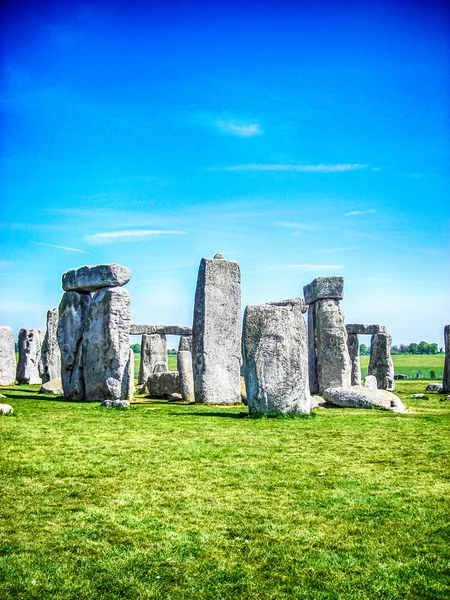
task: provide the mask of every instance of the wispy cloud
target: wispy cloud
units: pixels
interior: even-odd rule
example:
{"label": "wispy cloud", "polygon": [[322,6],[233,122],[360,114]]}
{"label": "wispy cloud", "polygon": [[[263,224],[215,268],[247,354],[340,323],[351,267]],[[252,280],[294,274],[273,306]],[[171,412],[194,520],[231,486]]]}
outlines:
{"label": "wispy cloud", "polygon": [[238,165],[212,168],[211,170],[240,172],[257,171],[284,171],[308,173],[333,173],[359,170],[367,168],[369,164],[246,164],[242,165]]}
{"label": "wispy cloud", "polygon": [[317,251],[317,254],[323,254],[340,252],[349,251],[359,250],[361,248],[357,247],[338,247],[340,248],[326,249]]}
{"label": "wispy cloud", "polygon": [[269,266],[266,270],[279,271],[299,270],[306,271],[332,271],[339,270],[345,267],[341,265],[319,264],[289,264],[285,265]]}
{"label": "wispy cloud", "polygon": [[251,137],[263,134],[264,132],[258,123],[244,124],[239,124],[234,121],[219,120],[216,123],[217,126],[222,132],[241,137]]}
{"label": "wispy cloud", "polygon": [[124,231],[104,232],[85,236],[85,240],[89,243],[96,245],[111,243],[131,242],[142,241],[160,236],[171,235],[181,235],[186,233],[182,231],[170,230],[126,230]]}
{"label": "wispy cloud", "polygon": [[320,226],[310,224],[290,221],[276,221],[274,225],[291,229],[298,231],[306,231],[317,230]]}
{"label": "wispy cloud", "polygon": [[375,209],[370,209],[362,211],[360,210],[351,211],[349,212],[344,214],[345,217],[359,215],[372,214],[377,212],[377,210]]}
{"label": "wispy cloud", "polygon": [[90,253],[84,250],[74,248],[62,246],[52,244],[44,243],[36,243],[36,245],[38,245],[45,246],[72,252],[89,254]]}

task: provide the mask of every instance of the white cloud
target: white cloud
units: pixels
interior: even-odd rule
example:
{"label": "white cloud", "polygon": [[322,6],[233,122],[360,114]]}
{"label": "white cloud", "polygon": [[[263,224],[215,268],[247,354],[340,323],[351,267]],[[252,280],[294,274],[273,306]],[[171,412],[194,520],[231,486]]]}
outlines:
{"label": "white cloud", "polygon": [[310,164],[306,165],[284,164],[245,164],[211,169],[214,170],[242,172],[253,171],[285,171],[309,173],[330,173],[352,171],[364,169],[368,167],[368,164]]}
{"label": "white cloud", "polygon": [[367,210],[361,211],[359,210],[351,211],[347,213],[344,214],[345,217],[351,216],[358,215],[372,214],[377,212],[377,210],[375,209],[369,209]]}
{"label": "white cloud", "polygon": [[233,121],[218,120],[216,123],[217,126],[222,132],[231,134],[236,136],[243,137],[251,137],[265,133],[260,127],[261,126],[257,123],[246,124],[240,125]]}
{"label": "white cloud", "polygon": [[74,248],[62,246],[52,244],[44,243],[37,243],[35,244],[40,245],[55,248],[73,252],[90,254],[88,252],[84,250]]}
{"label": "white cloud", "polygon": [[89,243],[96,245],[111,243],[115,243],[141,241],[159,236],[168,235],[181,235],[186,233],[182,231],[170,230],[124,230],[126,231],[104,232],[85,236],[85,240]]}
{"label": "white cloud", "polygon": [[311,231],[316,230],[320,228],[319,226],[304,223],[287,221],[278,221],[273,224],[277,226],[289,228],[295,230],[294,235],[299,233],[301,231]]}

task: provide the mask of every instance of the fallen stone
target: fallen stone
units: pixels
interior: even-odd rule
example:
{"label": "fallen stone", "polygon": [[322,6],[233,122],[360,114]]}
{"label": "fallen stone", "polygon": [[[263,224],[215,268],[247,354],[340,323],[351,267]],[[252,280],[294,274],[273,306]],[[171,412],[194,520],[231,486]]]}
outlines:
{"label": "fallen stone", "polygon": [[315,408],[327,404],[326,400],[321,396],[317,395],[313,395],[312,398],[311,408]]}
{"label": "fallen stone", "polygon": [[376,378],[379,389],[391,390],[395,389],[394,376],[394,366],[390,351],[392,339],[390,334],[374,334],[371,338],[371,351],[368,369],[368,373],[375,376]]}
{"label": "fallen stone", "polygon": [[315,302],[316,351],[318,391],[321,395],[323,390],[333,387],[349,387],[351,383],[351,363],[347,346],[347,334],[344,323],[344,314],[337,300],[327,299]]}
{"label": "fallen stone", "polygon": [[3,415],[12,414],[14,411],[13,407],[11,405],[7,404],[0,404],[0,414]]}
{"label": "fallen stone", "polygon": [[303,287],[305,301],[307,304],[311,304],[320,300],[329,299],[342,300],[344,296],[344,277],[329,276],[331,277],[318,277],[309,284]]}
{"label": "fallen stone", "polygon": [[450,395],[449,395],[445,396],[446,397],[440,399],[441,402],[450,402]]}
{"label": "fallen stone", "polygon": [[428,384],[426,388],[426,391],[435,391],[439,393],[443,393],[443,389],[442,385],[438,384]]}
{"label": "fallen stone", "polygon": [[444,366],[443,375],[442,388],[444,393],[450,392],[450,325],[446,325],[444,328],[444,351],[445,349]]}
{"label": "fallen stone", "polygon": [[80,268],[71,270],[63,274],[62,279],[62,287],[65,292],[72,291],[83,293],[91,292],[103,288],[110,288],[124,285],[131,279],[131,271],[127,268],[118,264],[105,264],[93,266],[84,266]]}
{"label": "fallen stone", "polygon": [[61,355],[57,336],[58,322],[59,318],[58,307],[47,311],[47,325],[41,351],[41,359],[39,363],[39,371],[43,384],[54,379],[61,379]]}
{"label": "fallen stone", "polygon": [[80,294],[77,292],[66,292],[63,295],[59,305],[58,312],[59,313],[57,335],[58,342],[61,354],[61,379],[65,397],[71,400],[80,401],[84,401],[85,397],[85,392],[83,372],[82,340],[86,316],[92,299],[90,294]]}
{"label": "fallen stone", "polygon": [[192,350],[195,396],[195,402],[215,404],[229,404],[240,403],[241,318],[241,277],[238,263],[222,259],[210,259],[202,258],[198,274],[194,306],[193,327],[193,345]]}
{"label": "fallen stone", "polygon": [[181,397],[186,401],[192,402],[195,400],[194,389],[193,369],[192,362],[192,355],[190,351],[184,350],[178,351],[178,364],[179,382]]}
{"label": "fallen stone", "polygon": [[351,385],[360,385],[361,383],[360,353],[359,344],[359,340],[357,334],[349,333],[347,328],[347,345],[350,359],[351,363]]}
{"label": "fallen stone", "polygon": [[247,395],[247,402],[250,414],[306,414],[310,412],[311,398],[309,388],[308,363],[308,344],[306,323],[302,315],[304,305],[301,299],[292,300],[255,306],[247,306],[244,315],[242,342],[245,380]]}
{"label": "fallen stone", "polygon": [[371,335],[379,333],[387,333],[386,327],[383,325],[375,324],[371,325],[361,324],[346,324],[347,333],[350,334]]}
{"label": "fallen stone", "polygon": [[359,408],[369,409],[376,407],[395,412],[403,413],[407,412],[405,406],[397,396],[386,390],[373,390],[365,388],[361,386],[354,386],[347,388],[330,388],[324,391],[323,396],[330,403],[340,407]]}
{"label": "fallen stone", "polygon": [[422,393],[418,393],[416,394],[412,394],[407,397],[411,398],[422,398],[429,399],[427,398],[429,397]]}
{"label": "fallen stone", "polygon": [[109,408],[126,408],[130,407],[130,403],[129,401],[124,399],[125,400],[104,400],[101,404],[101,406]]}
{"label": "fallen stone", "polygon": [[6,386],[13,385],[16,378],[16,368],[15,345],[14,337],[12,329],[6,326],[2,326],[0,329],[0,386]]}
{"label": "fallen stone", "polygon": [[169,398],[169,401],[173,402],[178,401],[182,401],[183,399],[181,394],[179,393],[172,393]]}
{"label": "fallen stone", "polygon": [[154,372],[157,365],[162,365],[162,370],[167,371],[168,369],[167,343],[165,335],[153,334],[143,334],[141,344],[140,365],[138,379],[138,384],[143,384],[147,381],[149,376]]}
{"label": "fallen stone", "polygon": [[180,393],[179,375],[177,371],[167,371],[163,372],[156,372],[149,376],[147,383],[147,388],[149,393],[152,398],[169,398],[174,393]]}
{"label": "fallen stone", "polygon": [[374,390],[378,389],[377,380],[375,376],[373,375],[367,375],[364,380],[364,386],[365,388]]}
{"label": "fallen stone", "polygon": [[404,374],[395,374],[394,376],[394,380],[407,380],[408,378],[408,376]]}
{"label": "fallen stone", "polygon": [[44,336],[44,331],[40,329],[24,328],[19,331],[18,340],[18,345],[19,355],[16,374],[16,379],[19,384],[40,384],[41,380],[39,374],[39,364],[42,344]]}
{"label": "fallen stone", "polygon": [[61,378],[56,378],[51,380],[44,383],[41,387],[38,393],[42,394],[65,395],[62,387],[62,382]]}
{"label": "fallen stone", "polygon": [[130,322],[130,296],[128,291],[121,287],[99,289],[94,295],[86,316],[82,342],[84,384],[86,401],[119,401],[128,400],[129,390],[129,372],[130,350],[129,342]]}

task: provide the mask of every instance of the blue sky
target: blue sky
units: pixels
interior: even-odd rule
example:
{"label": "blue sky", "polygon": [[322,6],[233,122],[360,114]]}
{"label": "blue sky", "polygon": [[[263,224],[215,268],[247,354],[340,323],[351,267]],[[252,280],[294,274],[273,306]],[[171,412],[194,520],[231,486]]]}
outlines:
{"label": "blue sky", "polygon": [[243,306],[302,295],[303,286],[319,275],[343,275],[346,283],[343,306],[347,322],[385,323],[396,344],[424,340],[441,344],[443,325],[450,322],[449,247],[449,194],[448,13],[443,2],[317,2],[202,3],[198,2],[15,2],[2,3],[1,59],[0,270],[0,322],[14,328],[44,326],[47,308],[59,305],[62,272],[82,265],[116,262],[131,268],[132,322],[190,324],[199,260],[219,252],[241,264]]}

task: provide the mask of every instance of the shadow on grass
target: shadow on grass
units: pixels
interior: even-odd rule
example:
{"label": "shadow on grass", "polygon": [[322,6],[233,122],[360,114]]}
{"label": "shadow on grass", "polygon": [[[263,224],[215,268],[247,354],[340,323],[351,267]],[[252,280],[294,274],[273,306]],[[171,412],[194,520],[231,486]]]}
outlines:
{"label": "shadow on grass", "polygon": [[[228,418],[239,419],[249,417],[248,413],[244,412],[237,413],[217,412],[197,412],[193,413],[189,413],[189,416],[200,417],[209,417]],[[180,413],[171,413],[171,416],[185,416],[187,413]]]}

